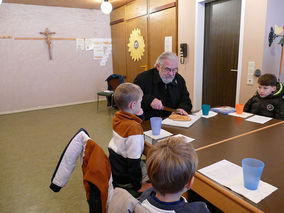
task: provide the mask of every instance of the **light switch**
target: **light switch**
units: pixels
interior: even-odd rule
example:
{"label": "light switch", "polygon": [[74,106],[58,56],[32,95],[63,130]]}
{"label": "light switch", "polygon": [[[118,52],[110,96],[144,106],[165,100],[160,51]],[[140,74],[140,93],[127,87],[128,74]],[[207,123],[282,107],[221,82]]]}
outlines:
{"label": "light switch", "polygon": [[253,76],[255,68],[255,63],[254,61],[250,61],[249,63],[248,61],[248,69],[247,80],[247,84],[249,85],[253,85],[253,80],[254,80]]}

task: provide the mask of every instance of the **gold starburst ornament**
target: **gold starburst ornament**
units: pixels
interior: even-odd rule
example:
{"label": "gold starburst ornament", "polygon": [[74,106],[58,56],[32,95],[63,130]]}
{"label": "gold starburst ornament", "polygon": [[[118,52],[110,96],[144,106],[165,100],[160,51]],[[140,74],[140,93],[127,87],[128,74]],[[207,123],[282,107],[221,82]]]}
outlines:
{"label": "gold starburst ornament", "polygon": [[143,55],[144,55],[144,51],[145,45],[143,37],[141,34],[141,33],[140,29],[136,28],[137,29],[133,29],[130,35],[129,39],[128,48],[129,46],[128,50],[132,59],[134,62],[137,61],[141,60]]}

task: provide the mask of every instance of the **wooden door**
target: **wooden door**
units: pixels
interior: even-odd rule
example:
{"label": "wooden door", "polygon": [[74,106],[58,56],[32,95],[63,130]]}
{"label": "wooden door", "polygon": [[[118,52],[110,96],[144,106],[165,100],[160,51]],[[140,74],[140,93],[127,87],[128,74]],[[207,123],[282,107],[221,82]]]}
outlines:
{"label": "wooden door", "polygon": [[111,26],[112,44],[112,49],[113,69],[113,73],[115,74],[119,74],[125,77],[127,75],[126,68],[126,59],[125,61],[126,55],[126,48],[125,44],[126,40],[126,31],[125,22],[120,22],[122,23],[115,24]]}
{"label": "wooden door", "polygon": [[177,52],[177,44],[176,40],[177,40],[176,7],[173,7],[168,9],[157,12],[150,14],[149,19],[149,31],[148,36],[149,34],[148,42],[149,46],[149,57],[148,55],[149,61],[149,68],[152,68],[154,65],[158,56],[163,52],[164,52],[165,41],[165,37],[171,36],[172,38],[172,52]]}
{"label": "wooden door", "polygon": [[[137,75],[145,70],[145,68],[141,67],[147,65],[147,51],[148,53],[147,46],[147,16],[143,16],[136,18],[126,21],[126,44],[127,52],[126,56],[127,72],[127,81],[129,82],[133,82],[133,81]],[[138,29],[140,30],[140,34],[143,38],[145,46],[144,49],[143,54],[139,60],[133,60],[129,51],[128,42],[129,44],[129,38],[134,29]],[[139,44],[137,45],[142,45],[140,44]],[[137,47],[140,48],[140,46]]]}
{"label": "wooden door", "polygon": [[235,106],[237,76],[237,72],[232,70],[237,70],[238,60],[239,39],[241,7],[241,0],[219,0],[205,4],[205,29],[204,52],[204,57],[202,103],[214,106],[226,105]]}

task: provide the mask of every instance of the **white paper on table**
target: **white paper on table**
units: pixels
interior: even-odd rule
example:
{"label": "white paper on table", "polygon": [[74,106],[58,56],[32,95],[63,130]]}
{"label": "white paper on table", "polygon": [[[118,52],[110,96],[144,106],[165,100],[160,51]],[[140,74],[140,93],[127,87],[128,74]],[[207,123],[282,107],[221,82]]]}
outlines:
{"label": "white paper on table", "polygon": [[245,120],[248,121],[249,121],[258,123],[263,124],[271,120],[273,118],[257,115],[251,117]]}
{"label": "white paper on table", "polygon": [[191,142],[195,140],[195,139],[181,134],[178,134],[171,137],[184,137],[185,138],[185,142]]}
{"label": "white paper on table", "polygon": [[154,135],[152,134],[152,130],[145,131],[144,134],[149,137],[155,140],[156,140],[167,137],[173,135],[173,134],[163,129],[160,130],[160,135]]}
{"label": "white paper on table", "polygon": [[239,166],[233,163],[226,160],[223,160],[198,170],[201,173],[215,181],[221,184],[242,195],[252,201],[256,203],[260,202],[263,199],[269,195],[276,190],[277,190],[277,187],[275,187],[265,182],[261,181],[260,182],[258,187],[257,190],[249,190],[244,187],[243,178],[243,172],[242,167]]}
{"label": "white paper on table", "polygon": [[242,114],[238,114],[235,112],[231,112],[233,113],[229,113],[229,115],[238,117],[245,118],[249,117],[253,115],[252,113],[243,112]]}
{"label": "white paper on table", "polygon": [[171,119],[167,118],[162,121],[162,124],[174,126],[183,127],[189,127],[197,121],[200,117],[201,116],[195,115],[189,115],[189,116],[191,119],[191,121],[175,121]]}
{"label": "white paper on table", "polygon": [[198,111],[200,112],[195,113],[196,115],[206,118],[208,118],[216,116],[218,113],[217,113],[213,111],[209,111],[209,112],[207,116],[202,114],[202,110]]}

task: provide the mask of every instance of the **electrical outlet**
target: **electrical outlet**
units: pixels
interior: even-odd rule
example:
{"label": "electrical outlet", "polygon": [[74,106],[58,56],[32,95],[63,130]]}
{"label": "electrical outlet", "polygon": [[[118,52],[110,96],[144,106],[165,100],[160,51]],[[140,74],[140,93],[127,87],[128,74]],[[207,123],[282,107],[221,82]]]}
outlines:
{"label": "electrical outlet", "polygon": [[253,75],[248,74],[247,81],[248,86],[249,85],[253,85]]}

